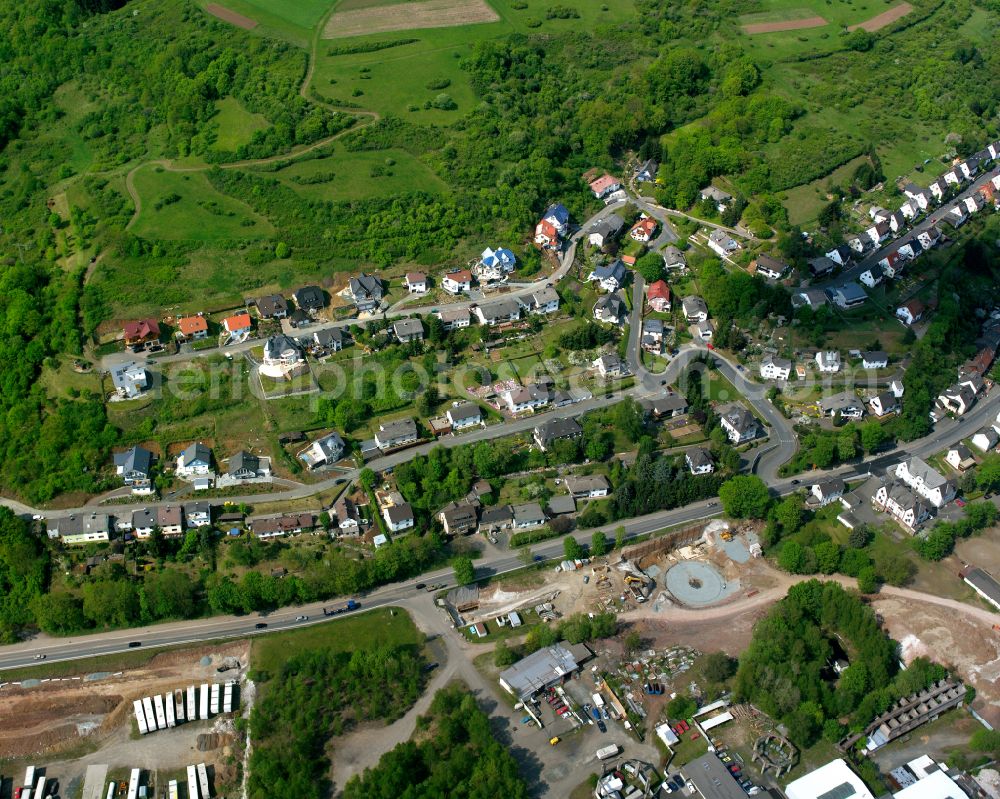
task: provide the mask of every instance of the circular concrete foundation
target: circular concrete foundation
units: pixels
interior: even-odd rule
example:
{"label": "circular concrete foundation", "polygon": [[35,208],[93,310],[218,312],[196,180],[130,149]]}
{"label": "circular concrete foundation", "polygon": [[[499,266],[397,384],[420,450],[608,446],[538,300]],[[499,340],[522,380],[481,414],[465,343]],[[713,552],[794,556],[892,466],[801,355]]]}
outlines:
{"label": "circular concrete foundation", "polygon": [[665,585],[672,595],[683,604],[696,607],[710,605],[724,598],[726,594],[726,583],[721,573],[713,565],[700,561],[681,561],[669,569],[665,575]]}

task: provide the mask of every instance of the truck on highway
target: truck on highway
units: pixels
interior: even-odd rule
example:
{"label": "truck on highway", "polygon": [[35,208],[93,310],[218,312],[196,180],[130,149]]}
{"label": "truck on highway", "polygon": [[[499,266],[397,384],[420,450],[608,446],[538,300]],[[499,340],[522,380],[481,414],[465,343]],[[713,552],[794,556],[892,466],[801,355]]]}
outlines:
{"label": "truck on highway", "polygon": [[339,614],[356,610],[361,607],[360,603],[352,599],[344,605],[337,608],[331,609],[324,607],[323,610],[324,616],[328,616],[339,615]]}
{"label": "truck on highway", "polygon": [[159,728],[157,723],[152,701],[151,697],[144,697],[142,701],[148,729],[150,732],[155,731]]}
{"label": "truck on highway", "polygon": [[188,799],[199,799],[199,791],[198,786],[197,771],[195,765],[188,765],[187,769]]}
{"label": "truck on highway", "polygon": [[606,760],[619,754],[619,746],[616,744],[611,744],[597,750],[596,755],[599,760]]}
{"label": "truck on highway", "polygon": [[201,799],[211,799],[206,764],[203,762],[197,765],[197,770],[201,795]]}
{"label": "truck on highway", "polygon": [[161,730],[166,729],[167,725],[165,710],[162,695],[154,695],[153,700],[156,715],[157,727]]}
{"label": "truck on highway", "polygon": [[148,734],[149,730],[146,721],[144,712],[141,700],[134,700],[134,712],[138,727],[139,733],[142,735]]}

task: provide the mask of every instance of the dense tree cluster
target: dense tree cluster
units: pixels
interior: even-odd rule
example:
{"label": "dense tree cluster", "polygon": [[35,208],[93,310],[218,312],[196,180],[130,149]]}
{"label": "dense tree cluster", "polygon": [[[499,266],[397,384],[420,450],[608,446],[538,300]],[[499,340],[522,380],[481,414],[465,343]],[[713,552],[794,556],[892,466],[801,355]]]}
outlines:
{"label": "dense tree cluster", "polygon": [[[435,799],[446,796],[462,799],[485,799],[501,796],[511,799],[524,799],[529,795],[527,787],[519,775],[516,760],[491,730],[488,716],[478,706],[474,697],[459,685],[452,685],[438,692],[433,700],[428,714],[419,718],[415,738],[400,744],[383,756],[377,766],[350,780],[344,788],[344,799],[399,799]],[[303,795],[308,799],[318,794],[310,792]]]}

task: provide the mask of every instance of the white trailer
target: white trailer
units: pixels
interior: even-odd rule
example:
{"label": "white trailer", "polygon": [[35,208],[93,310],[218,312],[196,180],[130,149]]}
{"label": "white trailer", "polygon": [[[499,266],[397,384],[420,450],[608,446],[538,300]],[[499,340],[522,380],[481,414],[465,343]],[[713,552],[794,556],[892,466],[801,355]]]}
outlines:
{"label": "white trailer", "polygon": [[190,685],[187,691],[187,717],[189,721],[195,721],[198,719],[197,694],[197,689],[195,685]]}
{"label": "white trailer", "polygon": [[162,695],[154,695],[153,699],[158,729],[162,730],[167,728],[167,724]]}
{"label": "white trailer", "polygon": [[188,799],[199,799],[197,771],[196,766],[190,764],[187,768]]}
{"label": "white trailer", "polygon": [[599,760],[605,760],[619,754],[619,746],[616,744],[611,744],[597,750],[596,755]]}
{"label": "white trailer", "polygon": [[200,694],[199,717],[201,720],[205,720],[209,718],[209,685],[207,684],[202,684]]}
{"label": "white trailer", "polygon": [[164,696],[164,700],[166,715],[166,719],[168,728],[172,728],[176,726],[176,719],[174,709],[173,693],[167,692]]}
{"label": "white trailer", "polygon": [[220,690],[221,686],[217,683],[213,683],[211,686],[210,701],[210,710],[213,716],[218,714],[220,709]]}
{"label": "white trailer", "polygon": [[197,769],[201,794],[201,799],[211,799],[206,765],[204,762],[197,765]]}
{"label": "white trailer", "polygon": [[228,713],[232,712],[233,708],[233,691],[234,685],[233,681],[227,681],[224,686],[223,699],[223,704],[222,708],[223,712]]}
{"label": "white trailer", "polygon": [[158,727],[151,697],[144,697],[142,702],[147,722],[147,727],[150,732],[158,730]]}
{"label": "white trailer", "polygon": [[128,789],[127,799],[137,799],[138,795],[140,776],[140,769],[136,768],[131,770]]}
{"label": "white trailer", "polygon": [[595,707],[600,708],[604,707],[605,701],[603,697],[600,693],[594,693],[592,696],[593,703]]}
{"label": "white trailer", "polygon": [[24,799],[29,799],[33,789],[35,777],[35,766],[28,766],[26,770],[24,782],[22,786],[22,794],[28,794],[22,798]]}
{"label": "white trailer", "polygon": [[178,788],[178,784],[177,780],[170,780],[168,784],[168,795],[169,799],[179,799]]}
{"label": "white trailer", "polygon": [[36,776],[36,782],[35,789],[33,793],[33,796],[40,799],[45,796],[45,790],[46,778],[43,776]]}
{"label": "white trailer", "polygon": [[114,799],[116,791],[116,783],[113,781],[111,781],[108,786],[108,789],[106,795],[106,799]]}
{"label": "white trailer", "polygon": [[178,689],[174,691],[174,699],[176,719],[177,723],[180,724],[186,720],[184,704],[184,689]]}
{"label": "white trailer", "polygon": [[134,714],[137,722],[139,733],[142,735],[148,734],[149,730],[146,721],[144,712],[141,700],[134,700]]}

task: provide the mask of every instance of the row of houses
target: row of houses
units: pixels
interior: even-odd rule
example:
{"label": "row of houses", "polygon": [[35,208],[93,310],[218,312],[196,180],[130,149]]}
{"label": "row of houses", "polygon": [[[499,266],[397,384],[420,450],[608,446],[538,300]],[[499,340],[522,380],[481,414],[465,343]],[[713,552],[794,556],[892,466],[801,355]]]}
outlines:
{"label": "row of houses", "polygon": [[[789,380],[794,367],[793,362],[789,359],[770,354],[762,358],[759,368],[760,377],[765,380],[782,381]],[[833,374],[839,372],[842,368],[841,353],[835,350],[821,350],[815,354],[814,359],[817,371],[823,374]],[[866,370],[876,370],[886,368],[889,363],[889,355],[882,351],[865,351],[860,353],[861,363],[862,368]]]}
{"label": "row of houses", "polygon": [[114,515],[102,512],[77,513],[51,520],[47,524],[47,536],[52,539],[59,539],[65,544],[74,545],[108,541],[118,534],[131,535],[139,539],[148,539],[157,528],[167,537],[177,537],[184,534],[185,529],[206,526],[212,524],[212,507],[209,502],[200,501],[189,503],[123,511]]}

